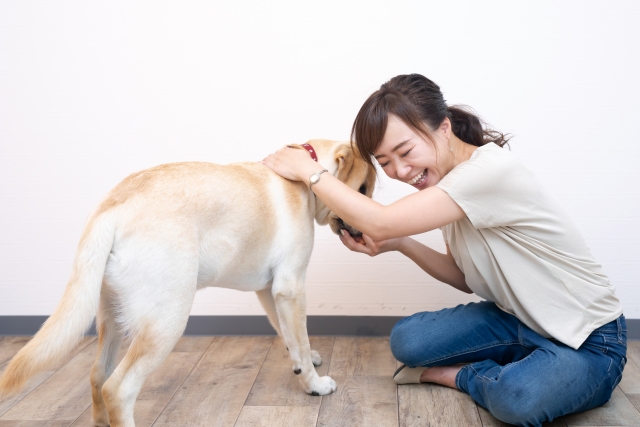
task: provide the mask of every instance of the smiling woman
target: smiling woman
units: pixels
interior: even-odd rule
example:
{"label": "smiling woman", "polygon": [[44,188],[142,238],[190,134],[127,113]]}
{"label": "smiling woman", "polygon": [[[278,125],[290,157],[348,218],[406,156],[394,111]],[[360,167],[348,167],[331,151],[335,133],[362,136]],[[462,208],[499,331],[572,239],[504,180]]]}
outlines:
{"label": "smiling woman", "polygon": [[[463,390],[502,422],[535,427],[560,416],[597,407],[608,401],[620,380],[626,360],[626,323],[612,285],[590,252],[577,227],[555,199],[513,153],[503,148],[508,139],[504,134],[487,128],[476,115],[458,107],[447,107],[439,87],[422,75],[397,75],[368,98],[357,115],[352,130],[357,151],[372,165],[375,159],[388,177],[407,183],[420,191],[385,206],[360,194],[326,173],[313,182],[312,190],[332,211],[364,234],[356,240],[343,229],[342,243],[351,250],[374,256],[387,251],[400,251],[433,277],[464,292],[477,294],[486,301],[433,312],[418,313],[400,321],[391,332],[390,342],[393,355],[404,364],[393,377],[398,384],[432,382]],[[300,150],[282,149],[262,162],[286,178],[305,182],[323,168]],[[441,254],[408,237],[437,228],[442,230],[448,253]]]}
{"label": "smiling woman", "polygon": [[[361,108],[354,122],[352,130],[352,140],[356,141],[361,152],[373,155],[378,149],[388,129],[388,123],[393,117],[398,119],[415,133],[426,136],[428,142],[435,143],[431,129],[437,129],[448,118],[454,135],[469,145],[480,146],[492,142],[501,147],[508,143],[509,137],[500,132],[488,128],[485,123],[465,106],[447,106],[438,85],[420,75],[399,75],[382,85],[380,89],[370,96]],[[375,155],[376,160],[380,156]]]}

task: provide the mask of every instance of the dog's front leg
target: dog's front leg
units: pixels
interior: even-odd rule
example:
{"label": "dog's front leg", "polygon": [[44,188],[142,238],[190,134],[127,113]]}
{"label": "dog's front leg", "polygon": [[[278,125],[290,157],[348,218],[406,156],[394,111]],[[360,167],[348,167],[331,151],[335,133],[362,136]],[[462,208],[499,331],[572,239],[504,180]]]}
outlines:
{"label": "dog's front leg", "polygon": [[319,377],[315,369],[306,328],[306,305],[304,287],[301,281],[292,281],[282,280],[275,281],[272,289],[282,336],[289,351],[293,364],[293,371],[298,377],[305,392],[312,395],[327,395],[336,390],[337,386],[335,381],[328,376]]}
{"label": "dog's front leg", "polygon": [[[279,336],[283,336],[281,331],[274,298],[271,287],[256,292],[259,300],[266,312],[269,321],[276,331]],[[322,362],[321,355],[317,351],[312,349],[311,352],[311,359],[314,366],[320,366]]]}

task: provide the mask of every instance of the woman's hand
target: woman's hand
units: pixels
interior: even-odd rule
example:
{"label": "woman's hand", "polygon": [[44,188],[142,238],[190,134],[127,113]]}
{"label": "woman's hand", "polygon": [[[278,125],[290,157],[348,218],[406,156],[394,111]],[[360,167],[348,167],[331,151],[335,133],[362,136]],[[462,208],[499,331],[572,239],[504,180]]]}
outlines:
{"label": "woman's hand", "polygon": [[378,242],[373,241],[368,235],[364,234],[360,237],[352,237],[347,230],[343,229],[341,232],[340,238],[343,244],[352,251],[363,253],[372,257],[385,252],[394,251],[399,249],[404,238],[404,237],[385,240]]}
{"label": "woman's hand", "polygon": [[269,168],[276,173],[284,178],[294,181],[302,181],[306,182],[311,175],[323,169],[320,165],[311,158],[306,150],[302,149],[297,149],[293,147],[285,147],[264,158],[261,163]]}

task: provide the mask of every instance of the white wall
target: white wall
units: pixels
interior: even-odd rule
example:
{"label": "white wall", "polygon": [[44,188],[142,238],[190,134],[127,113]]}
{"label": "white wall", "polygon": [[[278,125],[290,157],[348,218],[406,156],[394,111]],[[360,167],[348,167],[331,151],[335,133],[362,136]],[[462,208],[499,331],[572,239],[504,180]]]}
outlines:
{"label": "white wall", "polygon": [[[594,253],[617,288],[628,318],[640,318],[640,251],[640,171],[640,94],[639,3],[630,1],[395,1],[391,2],[357,1],[290,2],[274,1],[62,1],[0,0],[0,315],[39,315],[52,313],[68,279],[77,241],[87,214],[110,188],[131,172],[165,162],[196,160],[223,163],[242,160],[258,160],[285,144],[316,138],[348,139],[353,118],[368,95],[394,74],[420,72],[440,84],[449,103],[468,103],[498,129],[515,134],[511,147],[570,210]],[[402,315],[471,300],[428,277],[400,255],[385,254],[373,259],[347,251],[327,228],[319,229],[308,275],[309,314]],[[198,294],[193,314],[261,314],[255,295],[215,289]],[[412,190],[384,178],[375,198],[387,204]],[[419,236],[420,240],[443,250],[439,231]]]}

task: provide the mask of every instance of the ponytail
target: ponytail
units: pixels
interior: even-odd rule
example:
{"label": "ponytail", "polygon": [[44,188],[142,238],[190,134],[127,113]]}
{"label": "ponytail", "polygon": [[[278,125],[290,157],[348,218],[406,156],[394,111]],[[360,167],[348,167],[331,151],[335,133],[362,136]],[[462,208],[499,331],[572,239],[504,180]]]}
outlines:
{"label": "ponytail", "polygon": [[475,114],[468,106],[457,105],[447,107],[447,116],[451,121],[453,133],[462,141],[475,146],[481,146],[492,142],[501,147],[508,144],[508,142],[511,137],[508,135],[492,129]]}

